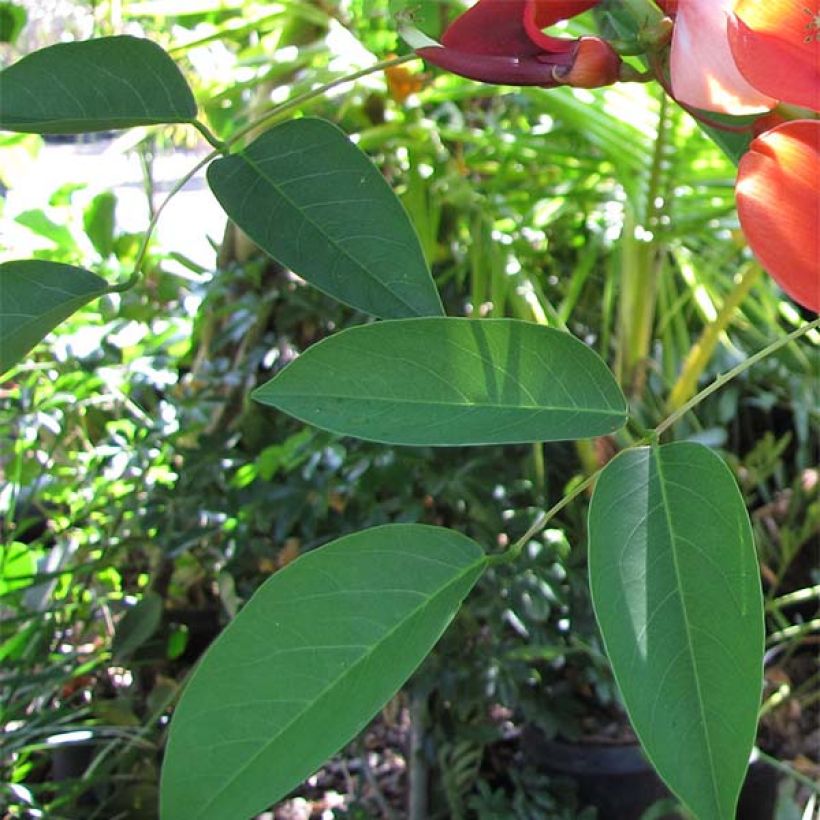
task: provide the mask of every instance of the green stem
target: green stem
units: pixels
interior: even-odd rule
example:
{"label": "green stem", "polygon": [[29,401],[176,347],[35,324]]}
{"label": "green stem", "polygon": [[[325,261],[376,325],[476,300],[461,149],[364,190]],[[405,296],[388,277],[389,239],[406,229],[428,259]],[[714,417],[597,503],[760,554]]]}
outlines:
{"label": "green stem", "polygon": [[[709,396],[759,362],[783,347],[820,327],[820,317],[774,342],[716,379],[678,410],[671,414],[644,438],[624,449],[633,449],[651,443],[655,444],[663,433]],[[490,566],[514,562],[518,559],[529,541],[541,532],[554,517],[593,484],[605,467],[601,467],[574,488],[550,509],[540,513],[527,531],[504,553],[492,556],[487,560]],[[791,627],[769,637],[769,644],[776,639],[789,638],[820,627],[820,620],[801,625],[797,628]]]}
{"label": "green stem", "polygon": [[655,430],[658,437],[709,396],[759,362],[783,347],[820,327],[820,317],[776,341],[717,378],[709,385],[665,419]]}
{"label": "green stem", "polygon": [[132,273],[125,282],[109,287],[108,293],[119,293],[129,290],[139,281],[141,268],[145,258],[150,241],[163,211],[173,197],[204,167],[221,154],[226,154],[232,146],[248,134],[284,113],[326,93],[336,87],[418,58],[414,55],[408,55],[403,57],[393,58],[376,63],[369,67],[337,79],[274,107],[241,129],[226,141],[220,141],[200,120],[195,120],[191,123],[215,149],[201,160],[184,176],[174,186],[152,216],[142,241]]}
{"label": "green stem", "polygon": [[329,91],[337,87],[364,77],[411,61],[419,58],[412,54],[378,62],[369,67],[337,79],[320,87],[304,93],[273,107],[230,137],[225,144],[227,148],[231,147],[248,134],[282,115],[288,111],[298,107],[307,102],[324,95]]}
{"label": "green stem", "polygon": [[135,262],[134,269],[128,280],[121,284],[109,287],[108,293],[117,293],[126,291],[133,287],[139,279],[149,244],[162,213],[171,200],[201,169],[207,165],[222,152],[215,150],[208,154],[177,182],[153,214],[145,233]]}
{"label": "green stem", "polygon": [[820,598],[820,584],[800,589],[783,595],[769,601],[766,606],[767,610],[779,609],[783,608],[817,598]]}
{"label": "green stem", "polygon": [[202,135],[213,148],[221,153],[227,153],[227,147],[225,143],[217,138],[204,123],[197,119],[191,123]]}
{"label": "green stem", "polygon": [[662,21],[664,17],[663,13],[653,0],[621,0],[622,7],[629,12],[635,22],[642,28],[647,28],[658,25]]}
{"label": "green stem", "polygon": [[603,468],[601,468],[584,480],[546,512],[541,512],[529,529],[513,545],[510,549],[503,553],[492,556],[488,559],[488,565],[511,563],[518,559],[529,541],[543,530],[550,520],[592,485]]}
{"label": "green stem", "polygon": [[820,794],[820,788],[818,784],[798,771],[788,764],[769,755],[756,747],[755,751],[760,760],[810,789],[813,794]]}

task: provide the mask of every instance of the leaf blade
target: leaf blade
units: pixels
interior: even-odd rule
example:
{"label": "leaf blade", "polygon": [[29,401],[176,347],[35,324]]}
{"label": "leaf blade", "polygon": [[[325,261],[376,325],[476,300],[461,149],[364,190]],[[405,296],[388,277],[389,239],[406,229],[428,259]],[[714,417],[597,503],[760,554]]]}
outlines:
{"label": "leaf blade", "polygon": [[[174,718],[162,776],[161,807],[162,817],[225,820],[250,816],[276,801],[349,740],[405,681],[434,644],[485,567],[486,558],[478,545],[457,533],[420,525],[387,525],[348,536],[303,556],[267,581],[213,645],[188,684]],[[278,649],[257,661],[251,661],[259,637],[273,630]],[[231,749],[229,765],[207,747],[217,737]]]}
{"label": "leaf blade", "polygon": [[252,395],[256,400],[332,432],[390,444],[445,446],[565,440],[611,433],[624,424],[627,404],[612,374],[594,352],[568,334],[530,323],[510,319],[476,320],[448,318],[421,318],[388,321],[347,329],[313,346]]}
{"label": "leaf blade", "polygon": [[197,108],[192,92],[176,64],[158,45],[148,40],[126,35],[77,42],[56,44],[32,53],[0,72],[0,129],[27,133],[54,134],[82,133],[144,125],[191,122],[196,118]]}
{"label": "leaf blade", "polygon": [[55,262],[36,260],[20,260],[0,264],[0,373],[5,372],[20,360],[53,329],[76,310],[107,291],[108,286],[105,280],[84,269]]}
{"label": "leaf blade", "polygon": [[743,500],[728,468],[714,453],[700,445],[687,442],[623,452],[600,475],[589,512],[589,573],[594,608],[629,716],[647,755],[668,785],[702,820],[719,820],[733,815],[755,736],[762,681],[763,633],[762,597],[751,528]]}
{"label": "leaf blade", "polygon": [[335,125],[319,119],[305,118],[273,127],[239,153],[214,161],[206,172],[211,189],[230,218],[263,250],[318,288],[344,303],[384,319],[421,315],[442,315],[443,309],[415,231],[403,207],[374,165]]}

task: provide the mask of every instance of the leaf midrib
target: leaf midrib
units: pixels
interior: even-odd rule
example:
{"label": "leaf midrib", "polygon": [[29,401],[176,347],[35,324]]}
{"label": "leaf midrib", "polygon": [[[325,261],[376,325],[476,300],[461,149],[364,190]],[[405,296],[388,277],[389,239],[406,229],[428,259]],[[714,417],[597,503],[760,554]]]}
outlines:
{"label": "leaf midrib", "polygon": [[[303,209],[289,196],[285,193],[281,186],[273,179],[264,173],[260,166],[249,155],[247,151],[242,151],[235,155],[243,160],[264,180],[271,186],[284,201],[300,214],[303,219],[315,229],[331,244],[335,251],[349,260],[386,294],[412,312],[412,316],[422,316],[416,308],[397,293],[390,289],[359,260],[343,247],[316,222],[304,213]],[[429,269],[426,273],[429,277]]]}
{"label": "leaf midrib", "polygon": [[222,795],[251,767],[258,758],[266,753],[270,746],[303,718],[304,714],[312,709],[341,681],[345,679],[371,657],[378,647],[385,643],[395,632],[427,608],[435,598],[442,595],[448,590],[464,579],[468,574],[487,562],[487,555],[482,555],[480,559],[471,564],[429,598],[423,605],[412,610],[410,615],[396,623],[368,652],[364,653],[347,668],[342,675],[335,678],[306,706],[301,710],[246,762],[241,770],[234,774],[200,809],[203,814],[210,809]]}
{"label": "leaf midrib", "polygon": [[651,447],[651,453],[657,470],[665,517],[669,539],[672,562],[676,585],[684,617],[683,621],[688,653],[693,673],[696,696],[708,761],[716,812],[720,814],[721,802],[715,772],[715,761],[708,730],[703,697],[698,674],[698,666],[690,631],[686,604],[683,592],[683,582],[677,554],[675,533],[671,519],[671,508],[667,494],[659,447]]}
{"label": "leaf midrib", "polygon": [[[339,394],[324,393],[320,394],[298,393],[288,393],[273,394],[273,398],[305,400],[341,400],[363,402],[370,404],[378,403],[389,404],[408,404],[429,407],[460,408],[472,408],[494,410],[521,410],[539,412],[545,411],[614,416],[623,417],[625,413],[618,409],[604,408],[598,409],[580,406],[536,405],[515,404],[511,405],[489,402],[449,402],[407,398],[387,398],[375,396],[350,396]],[[257,400],[267,400],[267,396],[261,392],[256,395]]]}

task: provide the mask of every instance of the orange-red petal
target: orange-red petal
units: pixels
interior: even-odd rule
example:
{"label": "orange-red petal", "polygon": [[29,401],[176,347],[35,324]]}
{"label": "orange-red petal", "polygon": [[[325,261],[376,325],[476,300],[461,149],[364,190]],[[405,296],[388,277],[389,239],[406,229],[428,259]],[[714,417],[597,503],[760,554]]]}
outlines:
{"label": "orange-red petal", "polygon": [[729,34],[732,52],[740,71],[753,86],[763,93],[791,104],[820,110],[820,4],[815,0],[738,0],[734,7],[734,16],[730,18]]}
{"label": "orange-red petal", "polygon": [[561,21],[570,19],[598,5],[601,0],[526,0],[524,16],[524,26],[531,41],[538,44],[543,50],[554,52],[558,45],[567,41],[544,34],[542,30],[550,27]]}
{"label": "orange-red petal", "polygon": [[820,313],[820,120],[795,120],[779,126],[755,139],[740,162],[736,194],[741,226],[756,257],[789,296],[801,305]]}
{"label": "orange-red petal", "polygon": [[689,0],[678,7],[673,34],[670,64],[672,90],[676,99],[689,106],[705,110],[737,115],[758,113],[773,107],[776,102],[751,85],[738,69],[730,49],[727,28],[727,11],[732,8],[734,0]]}

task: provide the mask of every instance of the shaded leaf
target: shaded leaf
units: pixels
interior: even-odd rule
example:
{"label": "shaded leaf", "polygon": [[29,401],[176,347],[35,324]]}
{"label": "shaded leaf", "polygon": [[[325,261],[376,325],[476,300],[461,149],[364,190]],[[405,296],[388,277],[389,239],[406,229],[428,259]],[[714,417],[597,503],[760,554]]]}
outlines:
{"label": "shaded leaf", "polygon": [[443,314],[443,310],[417,236],[402,205],[371,161],[335,126],[323,120],[308,118],[285,123],[268,131],[241,152],[213,162],[208,169],[209,186],[229,216],[261,248],[322,291],[347,304],[381,318],[392,318]]}
{"label": "shaded leaf", "polygon": [[0,264],[0,374],[19,361],[54,328],[78,309],[108,289],[106,281],[84,269],[54,262],[35,260],[22,260]]}
{"label": "shaded leaf", "polygon": [[277,801],[353,737],[399,688],[433,647],[486,565],[481,547],[458,533],[420,525],[388,525],[347,536],[302,557],[275,574],[256,593],[208,651],[186,687],[171,726],[162,775],[161,816],[171,820],[245,820]]}
{"label": "shaded leaf", "polygon": [[0,72],[0,128],[13,131],[47,134],[81,133],[151,124],[189,122],[196,118],[196,104],[190,89],[176,64],[160,47],[151,41],[130,36],[114,36],[79,42],[57,44],[32,53]]}
{"label": "shaded leaf", "polygon": [[140,601],[128,610],[118,625],[112,641],[112,653],[115,659],[121,659],[130,655],[152,637],[159,627],[162,619],[163,609],[163,598],[155,592],[147,592]]}
{"label": "shaded leaf", "polygon": [[700,444],[679,443],[661,447],[628,450],[611,461],[599,478],[589,512],[589,571],[594,607],[612,666],[634,729],[657,771],[700,820],[724,820],[733,816],[755,736],[761,694],[764,629],[761,589],[751,527],[745,505],[732,475],[720,458]]}
{"label": "shaded leaf", "polygon": [[450,318],[425,318],[389,321],[347,329],[313,346],[252,395],[256,400],[333,432],[386,443],[408,445],[456,445],[568,440],[612,433],[625,423],[626,402],[612,374],[595,352],[569,334],[518,320],[474,320]]}

